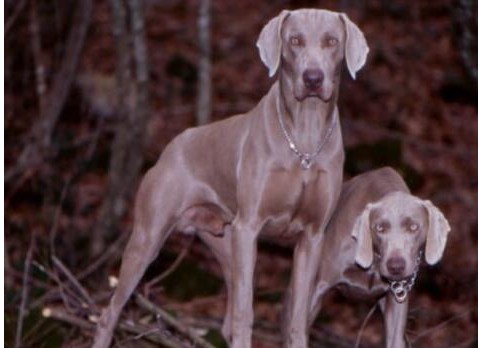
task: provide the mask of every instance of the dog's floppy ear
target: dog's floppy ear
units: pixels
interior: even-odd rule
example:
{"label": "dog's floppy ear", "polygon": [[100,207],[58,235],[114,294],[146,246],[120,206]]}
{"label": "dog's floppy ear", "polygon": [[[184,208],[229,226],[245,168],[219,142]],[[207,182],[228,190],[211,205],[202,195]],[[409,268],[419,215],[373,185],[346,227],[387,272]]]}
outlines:
{"label": "dog's floppy ear", "polygon": [[359,71],[365,63],[369,49],[364,35],[360,29],[348,18],[346,14],[342,13],[340,16],[345,26],[346,37],[345,46],[345,57],[347,65],[348,70],[352,78],[355,79],[357,71]]}
{"label": "dog's floppy ear", "polygon": [[441,259],[446,243],[448,235],[451,229],[448,222],[440,210],[428,200],[424,200],[423,203],[428,213],[428,228],[426,240],[425,253],[425,260],[430,265],[434,265]]}
{"label": "dog's floppy ear", "polygon": [[364,268],[368,268],[372,265],[373,259],[373,250],[372,239],[370,229],[370,224],[369,220],[371,211],[374,205],[369,203],[365,208],[363,212],[359,215],[354,224],[351,235],[356,241],[356,247],[355,262]]}
{"label": "dog's floppy ear", "polygon": [[281,31],[283,22],[290,13],[291,11],[283,10],[279,15],[273,18],[265,25],[260,34],[256,45],[259,51],[260,58],[269,70],[269,75],[270,77],[274,76],[279,66],[282,48],[282,44]]}

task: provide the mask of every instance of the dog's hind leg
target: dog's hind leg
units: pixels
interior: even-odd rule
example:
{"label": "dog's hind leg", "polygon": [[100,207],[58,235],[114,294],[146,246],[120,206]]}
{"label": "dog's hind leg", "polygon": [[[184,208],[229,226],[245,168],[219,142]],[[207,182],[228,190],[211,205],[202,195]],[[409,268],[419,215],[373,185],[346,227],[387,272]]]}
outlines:
{"label": "dog's hind leg", "polygon": [[153,240],[148,237],[153,234],[142,231],[139,227],[135,227],[131,237],[125,250],[120,271],[118,284],[109,304],[103,311],[97,327],[93,348],[107,348],[111,341],[114,329],[116,325],[122,309],[141,279],[150,263],[154,260],[167,237],[170,234],[166,232],[162,239],[157,238]]}
{"label": "dog's hind leg", "polygon": [[111,341],[114,330],[122,309],[141,279],[150,263],[155,259],[159,251],[174,228],[180,203],[176,198],[181,196],[181,192],[174,187],[166,185],[160,186],[152,185],[153,181],[147,176],[139,189],[136,201],[133,231],[123,255],[118,284],[109,304],[103,311],[97,327],[93,348],[107,348]]}

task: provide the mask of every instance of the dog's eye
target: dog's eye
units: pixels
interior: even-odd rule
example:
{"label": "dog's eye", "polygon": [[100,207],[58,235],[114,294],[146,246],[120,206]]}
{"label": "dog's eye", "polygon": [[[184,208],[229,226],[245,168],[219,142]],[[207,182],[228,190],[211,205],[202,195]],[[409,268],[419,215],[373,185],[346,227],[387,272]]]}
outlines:
{"label": "dog's eye", "polygon": [[333,37],[328,37],[330,38],[327,38],[326,42],[328,46],[336,46],[338,44],[338,40],[337,39]]}
{"label": "dog's eye", "polygon": [[374,228],[376,232],[380,233],[384,232],[385,228],[384,228],[383,224],[378,223],[378,224],[375,225]]}
{"label": "dog's eye", "polygon": [[292,36],[290,39],[290,44],[293,46],[302,46],[303,43],[301,38],[296,36]]}
{"label": "dog's eye", "polygon": [[408,229],[412,232],[416,232],[419,229],[419,225],[416,223],[411,223],[408,228],[410,228]]}

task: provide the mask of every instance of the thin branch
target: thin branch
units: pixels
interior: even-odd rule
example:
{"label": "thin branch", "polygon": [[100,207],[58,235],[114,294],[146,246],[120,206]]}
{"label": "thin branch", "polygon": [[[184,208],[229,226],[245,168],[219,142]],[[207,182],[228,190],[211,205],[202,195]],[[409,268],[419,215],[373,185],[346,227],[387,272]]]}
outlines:
{"label": "thin branch", "polygon": [[68,191],[71,182],[72,176],[70,176],[64,185],[61,194],[55,213],[53,220],[52,226],[49,235],[49,243],[51,255],[55,256],[56,255],[55,250],[55,241],[57,233],[61,212],[62,214],[62,209],[63,203]]}
{"label": "thin branch", "polygon": [[[72,307],[69,300],[74,299],[77,303],[82,304],[82,301],[78,297],[78,295],[66,286],[60,279],[57,273],[49,270],[42,265],[36,261],[33,261],[34,266],[44,273],[50,278],[57,284],[59,293],[62,300],[66,308],[71,312],[75,312],[77,310]],[[36,305],[37,303],[39,301],[36,301]]]}
{"label": "thin branch", "polygon": [[89,322],[74,315],[68,313],[64,310],[59,308],[53,307],[45,307],[42,311],[42,316],[46,318],[50,318],[62,321],[78,327],[84,330],[93,330],[95,326],[94,323]]}
{"label": "thin branch", "polygon": [[91,297],[87,291],[79,282],[66,266],[64,265],[60,259],[58,259],[54,254],[52,257],[53,264],[54,263],[70,281],[72,284],[82,296],[87,303],[92,306],[94,302]]}
{"label": "thin branch", "polygon": [[358,348],[360,344],[362,337],[363,332],[369,320],[372,316],[378,305],[377,302],[371,309],[366,316],[358,332],[357,338],[356,341],[355,348]]}
{"label": "thin branch", "polygon": [[[5,273],[6,277],[7,275],[13,278],[23,280],[23,272],[16,271],[15,268],[11,267],[5,267]],[[44,289],[48,289],[50,285],[46,282],[34,278],[30,278],[29,280],[29,284],[36,287]],[[34,263],[34,262],[35,261],[31,262]]]}
{"label": "thin branch", "polygon": [[7,36],[12,28],[14,23],[18,18],[20,14],[24,9],[28,2],[28,0],[19,0],[21,1],[17,2],[16,6],[12,14],[10,15],[5,24],[4,35]]}
{"label": "thin branch", "polygon": [[[161,344],[166,347],[171,348],[183,348],[183,346],[172,338],[158,331],[155,331],[150,328],[124,321],[119,324],[117,329],[133,334],[142,335],[139,337],[145,338],[153,342]],[[47,318],[50,318],[61,321],[80,328],[84,330],[92,332],[95,328],[95,324],[71,314],[67,313],[63,309],[54,307],[47,307],[42,310],[42,315]]]}
{"label": "thin branch", "polygon": [[450,318],[442,322],[435,326],[425,330],[421,332],[413,339],[411,343],[415,343],[422,338],[426,336],[431,334],[436,331],[439,330],[448,325],[452,322],[472,313],[474,309],[468,309],[470,310],[465,311]]}
{"label": "thin branch", "polygon": [[11,185],[11,187],[10,191],[5,199],[5,209],[6,211],[13,197],[27,181],[33,177],[34,177],[37,172],[38,168],[34,168],[32,167],[27,169],[26,170],[22,175],[15,181],[15,183]]}
{"label": "thin branch", "polygon": [[159,307],[150,301],[140,294],[136,293],[135,295],[136,303],[145,309],[153,313],[158,317],[159,317],[170,326],[177,330],[180,333],[184,335],[189,338],[192,342],[201,347],[206,348],[214,348],[214,346],[209,343],[202,338],[191,328],[186,326]]}
{"label": "thin branch", "polygon": [[181,263],[187,254],[191,247],[194,239],[194,236],[193,236],[180,254],[178,256],[174,262],[172,263],[168,269],[158,276],[154,278],[148,282],[144,285],[144,292],[145,296],[148,296],[151,288],[152,288],[157,284],[159,283],[167,277],[173,272],[174,272]]}
{"label": "thin branch", "polygon": [[112,261],[112,257],[117,251],[122,250],[121,246],[125,241],[129,235],[127,233],[123,233],[115,242],[111,244],[107,250],[103,253],[92,263],[83,270],[75,276],[81,281],[94,272],[102,265],[106,262],[110,260]]}
{"label": "thin branch", "polygon": [[35,244],[36,231],[34,230],[32,234],[29,247],[26,256],[24,267],[24,272],[22,286],[21,301],[17,320],[17,324],[15,340],[14,348],[20,348],[22,341],[23,321],[28,300],[29,290],[29,283],[30,271]]}

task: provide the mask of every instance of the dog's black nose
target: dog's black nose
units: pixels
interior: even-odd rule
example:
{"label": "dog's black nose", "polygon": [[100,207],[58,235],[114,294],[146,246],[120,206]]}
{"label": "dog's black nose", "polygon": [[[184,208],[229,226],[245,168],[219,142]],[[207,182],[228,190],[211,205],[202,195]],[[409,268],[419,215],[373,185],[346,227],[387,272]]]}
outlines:
{"label": "dog's black nose", "polygon": [[387,268],[390,274],[394,276],[399,276],[403,274],[406,267],[406,263],[404,259],[401,257],[391,257],[387,262]]}
{"label": "dog's black nose", "polygon": [[324,79],[324,73],[319,69],[309,69],[305,70],[302,77],[306,88],[311,89],[315,89],[320,88]]}

